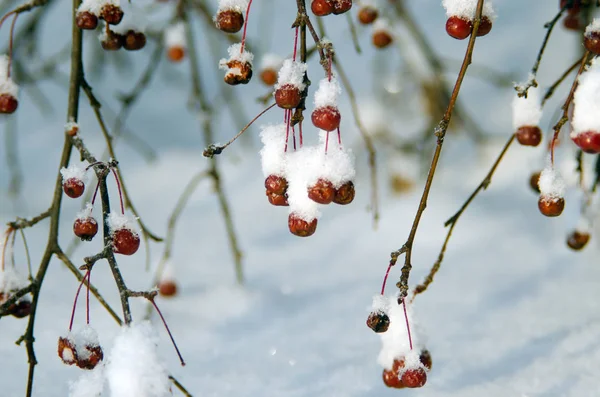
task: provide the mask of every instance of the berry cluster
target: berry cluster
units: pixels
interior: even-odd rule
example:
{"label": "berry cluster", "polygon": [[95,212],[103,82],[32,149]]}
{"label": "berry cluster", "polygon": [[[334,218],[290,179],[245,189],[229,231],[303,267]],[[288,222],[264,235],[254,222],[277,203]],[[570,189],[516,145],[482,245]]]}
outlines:
{"label": "berry cluster", "polygon": [[10,57],[5,55],[0,55],[0,114],[11,114],[15,112],[18,106],[18,102],[17,98],[18,94],[18,85],[15,84],[10,75]]}
{"label": "berry cluster", "polygon": [[[583,151],[590,154],[596,154],[600,153],[600,62],[599,58],[595,58],[587,69],[579,77],[579,83],[575,92],[573,100],[574,105],[573,109],[571,138],[576,145]],[[595,20],[590,26],[594,26],[598,29],[589,31],[600,34],[600,18]]]}
{"label": "berry cluster", "polygon": [[352,8],[352,0],[312,0],[311,5],[311,10],[315,16],[323,17],[332,14],[337,15],[342,14],[348,11]]}
{"label": "berry cluster", "polygon": [[89,326],[88,326],[77,332],[70,332],[64,337],[59,337],[58,344],[58,355],[65,365],[75,365],[81,369],[92,370],[104,359],[103,351],[99,343],[97,334],[95,330]]}
{"label": "berry cluster", "polygon": [[[0,306],[13,296],[13,294],[25,285],[25,284],[14,268],[10,267],[4,267],[4,255],[6,250],[3,250],[2,255],[2,269],[0,269]],[[31,300],[27,297],[22,297],[14,303],[9,306],[6,312],[16,318],[23,318],[28,316],[31,312]],[[8,242],[9,232],[6,235],[6,242]]]}
{"label": "berry cluster", "polygon": [[[443,0],[442,2],[447,14],[446,28],[446,32],[452,37],[459,40],[463,40],[469,37],[472,33],[476,11],[477,2],[469,0]],[[491,30],[495,15],[491,0],[484,2],[482,15],[477,33],[477,37],[487,35]]]}

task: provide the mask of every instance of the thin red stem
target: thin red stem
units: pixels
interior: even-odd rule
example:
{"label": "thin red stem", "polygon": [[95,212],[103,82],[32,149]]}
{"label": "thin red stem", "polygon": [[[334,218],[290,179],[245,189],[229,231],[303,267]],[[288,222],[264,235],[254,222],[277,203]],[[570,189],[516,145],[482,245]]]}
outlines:
{"label": "thin red stem", "polygon": [[394,265],[394,263],[390,262],[384,277],[381,289],[381,295],[384,295],[386,285],[389,274],[391,269]]}
{"label": "thin red stem", "polygon": [[99,189],[100,183],[100,181],[98,181],[96,185],[96,186],[93,197],[92,198],[91,205],[93,206],[95,202],[96,197]]}
{"label": "thin red stem", "polygon": [[295,128],[296,127],[292,126],[292,132],[293,146],[295,152],[297,150],[296,143]]}
{"label": "thin red stem", "polygon": [[326,155],[328,151],[329,135],[329,131],[327,131],[326,134],[325,151]]}
{"label": "thin red stem", "polygon": [[172,342],[178,356],[180,360],[181,365],[184,366],[186,365],[184,360],[173,337],[169,328],[160,310],[153,299],[150,299],[150,301],[156,310],[160,317],[163,323]]}
{"label": "thin red stem", "polygon": [[70,319],[69,328],[69,333],[72,329],[73,324],[74,320],[74,317],[76,309],[78,297],[85,281],[88,276],[88,275],[91,270],[91,268],[89,268],[84,276],[81,281],[77,290],[74,301],[72,310],[72,314]]}
{"label": "thin red stem", "polygon": [[341,136],[340,128],[338,127],[337,129],[338,143],[340,146],[342,145]]}
{"label": "thin red stem", "polygon": [[249,13],[252,2],[252,0],[250,0],[247,7],[246,12],[244,23],[244,27],[242,36],[240,53],[244,52],[246,37],[246,29],[247,29]]}
{"label": "thin red stem", "polygon": [[299,31],[299,27],[296,27],[295,33],[294,46],[293,57],[293,61],[296,61],[297,53],[298,35]]}
{"label": "thin red stem", "polygon": [[90,295],[91,275],[91,268],[90,268],[87,274],[87,282],[86,286],[87,290],[86,299],[86,324],[89,325],[90,323]]}
{"label": "thin red stem", "polygon": [[413,347],[411,333],[408,316],[407,314],[406,303],[403,297],[402,301],[406,323],[408,337],[409,341],[410,349],[413,350]]}
{"label": "thin red stem", "polygon": [[284,152],[287,152],[288,147],[289,135],[290,126],[291,120],[291,110],[285,110],[286,131],[286,136],[285,143]]}
{"label": "thin red stem", "polygon": [[300,147],[304,146],[303,145],[303,136],[302,125],[302,121],[300,121],[299,126],[299,139]]}
{"label": "thin red stem", "polygon": [[113,168],[111,168],[111,170],[115,178],[118,190],[120,201],[120,205],[122,214],[124,215],[125,213],[124,208],[124,204],[121,186],[120,180],[118,175],[115,169]]}

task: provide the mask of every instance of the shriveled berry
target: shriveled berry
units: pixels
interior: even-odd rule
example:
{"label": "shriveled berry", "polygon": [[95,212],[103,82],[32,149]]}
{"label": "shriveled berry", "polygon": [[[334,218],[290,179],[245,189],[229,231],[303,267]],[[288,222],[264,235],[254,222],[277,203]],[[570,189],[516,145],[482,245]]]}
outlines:
{"label": "shriveled berry", "polygon": [[272,205],[277,206],[289,206],[289,204],[287,200],[287,195],[283,194],[270,193],[268,190],[266,193],[268,200]]}
{"label": "shriveled berry", "polygon": [[584,36],[584,45],[587,50],[597,55],[600,55],[600,32],[596,31],[591,32],[591,33]]}
{"label": "shriveled berry", "polygon": [[352,8],[352,0],[329,0],[333,7],[333,14],[338,15],[344,13],[348,11]]}
{"label": "shriveled berry", "polygon": [[270,86],[274,85],[277,81],[277,72],[275,69],[271,68],[266,68],[261,71],[260,76],[261,81],[265,84],[265,85]]}
{"label": "shriveled berry", "polygon": [[549,197],[541,195],[538,201],[538,208],[542,214],[548,217],[556,217],[560,215],[564,210],[565,202],[562,197]]}
{"label": "shriveled berry", "polygon": [[134,51],[142,49],[146,43],[146,38],[145,34],[141,32],[137,32],[133,30],[129,30],[124,36],[123,44],[123,48],[129,51]]}
{"label": "shriveled berry", "polygon": [[96,220],[92,217],[85,218],[77,218],[74,223],[73,228],[74,234],[82,240],[87,241],[91,241],[98,231],[98,224]]}
{"label": "shriveled berry", "polygon": [[539,180],[541,175],[541,173],[539,170],[538,172],[534,172],[531,176],[529,182],[531,189],[539,194],[540,192],[539,184]]}
{"label": "shriveled berry", "polygon": [[58,344],[58,355],[64,363],[68,365],[74,365],[77,361],[77,355],[75,347],[73,343],[69,338],[59,337]]}
{"label": "shriveled berry", "polygon": [[178,288],[176,283],[172,280],[161,280],[158,284],[159,294],[164,297],[172,297],[176,295],[177,293]]}
{"label": "shriveled berry", "polygon": [[431,370],[432,366],[432,358],[430,352],[426,349],[424,349],[421,353],[419,357],[420,361],[423,365],[423,366],[429,370]]}
{"label": "shriveled berry", "polygon": [[358,12],[358,21],[362,24],[369,25],[367,24],[372,24],[377,18],[379,14],[377,8],[376,8],[372,6],[366,5],[362,7],[361,7],[359,11]]}
{"label": "shriveled berry", "polygon": [[349,204],[354,200],[355,194],[355,189],[354,185],[352,181],[348,181],[343,184],[338,188],[336,189],[334,199],[333,197],[333,202],[340,205],[345,205]]}
{"label": "shriveled berry", "polygon": [[268,192],[277,194],[282,195],[286,192],[288,185],[286,178],[272,174],[267,177],[264,184],[267,191]]}
{"label": "shriveled berry", "polygon": [[167,54],[168,59],[173,62],[178,62],[182,61],[185,56],[185,50],[183,47],[179,46],[173,46],[168,49]]}
{"label": "shriveled berry", "polygon": [[322,130],[329,131],[334,131],[339,127],[341,119],[341,115],[337,107],[331,106],[326,106],[324,107],[319,107],[313,110],[311,117],[314,126]]}
{"label": "shriveled berry", "polygon": [[600,153],[600,131],[593,131],[589,130],[575,135],[572,139],[577,146],[583,151],[587,153],[594,154]]}
{"label": "shriveled berry", "polygon": [[586,232],[582,232],[575,230],[568,236],[567,243],[568,247],[572,249],[577,251],[582,250],[586,246],[590,239],[590,234]]}
{"label": "shriveled berry", "polygon": [[404,388],[405,386],[401,380],[399,375],[400,371],[404,368],[404,359],[395,358],[394,362],[391,370],[385,369],[384,370],[382,375],[383,381],[385,385],[391,388],[395,388],[400,389]]}
{"label": "shriveled berry", "polygon": [[393,41],[393,39],[392,35],[388,32],[384,30],[378,30],[373,32],[372,39],[372,43],[376,48],[381,49],[388,47]]}
{"label": "shriveled berry", "polygon": [[225,83],[232,85],[246,84],[250,81],[253,74],[252,68],[251,64],[247,62],[243,62],[236,60],[230,60],[227,64],[229,69],[224,78]]}
{"label": "shriveled berry", "polygon": [[111,25],[118,25],[123,18],[124,13],[120,7],[116,5],[112,4],[107,4],[102,7],[100,14],[100,18],[104,20]]}
{"label": "shriveled berry", "polygon": [[331,0],[313,0],[311,4],[311,10],[315,16],[323,17],[333,13],[334,8],[330,1]]}
{"label": "shriveled berry", "polygon": [[104,50],[109,51],[116,51],[122,48],[125,38],[121,35],[110,30],[108,30],[104,37],[101,41],[101,45]]}
{"label": "shriveled berry", "polygon": [[81,196],[84,192],[85,186],[82,180],[77,178],[70,178],[63,182],[63,190],[67,196],[73,198],[77,198]]}
{"label": "shriveled berry", "polygon": [[88,11],[85,11],[76,13],[76,25],[81,29],[89,30],[93,30],[97,28],[98,22],[98,17],[90,12]]}
{"label": "shriveled berry", "polygon": [[370,328],[377,333],[382,333],[387,331],[389,327],[390,320],[388,315],[379,311],[371,312],[368,317],[366,324]]}
{"label": "shriveled berry", "polygon": [[4,94],[0,94],[0,114],[11,114],[15,112],[18,107],[18,101],[13,95],[6,93],[2,93]]}
{"label": "shriveled berry", "polygon": [[22,299],[15,304],[11,311],[11,315],[12,315],[17,318],[23,318],[29,316],[31,312],[31,301],[27,299]]}
{"label": "shriveled berry", "polygon": [[316,218],[309,222],[292,213],[288,218],[288,226],[291,233],[297,236],[302,237],[307,237],[312,235],[315,233],[318,223]]}
{"label": "shriveled berry", "polygon": [[470,36],[472,29],[472,23],[470,20],[464,19],[458,16],[452,16],[447,19],[446,26],[446,30],[449,35],[454,38],[459,40],[463,40]]}
{"label": "shriveled berry", "polygon": [[280,108],[287,109],[292,109],[297,107],[300,103],[302,99],[302,95],[298,87],[291,84],[285,84],[279,88],[275,90],[275,100],[277,104]]}
{"label": "shriveled berry", "polygon": [[401,377],[401,381],[404,386],[408,388],[419,388],[425,385],[427,379],[427,375],[424,369],[419,367],[420,368],[410,368],[404,371]]}
{"label": "shriveled berry", "polygon": [[135,253],[138,249],[140,245],[140,239],[137,233],[125,228],[114,231],[113,236],[113,244],[114,252],[125,255],[131,255]]}
{"label": "shriveled berry", "polygon": [[91,370],[95,368],[99,362],[103,360],[103,351],[99,345],[91,346],[86,344],[83,348],[86,352],[82,355],[80,351],[77,355],[76,365],[82,369]]}
{"label": "shriveled berry", "polygon": [[533,146],[533,147],[537,146],[541,143],[542,137],[542,133],[541,129],[537,126],[521,126],[516,132],[516,137],[518,141],[521,145],[528,146]]}
{"label": "shriveled berry", "polygon": [[215,18],[215,22],[218,29],[224,32],[229,33],[235,33],[241,30],[243,26],[244,22],[244,18],[242,13],[236,10],[228,9],[230,10],[223,10],[218,12]]}
{"label": "shriveled berry", "polygon": [[320,178],[316,183],[308,188],[308,197],[312,200],[320,204],[328,204],[332,202],[335,196],[336,191],[333,185],[330,181]]}

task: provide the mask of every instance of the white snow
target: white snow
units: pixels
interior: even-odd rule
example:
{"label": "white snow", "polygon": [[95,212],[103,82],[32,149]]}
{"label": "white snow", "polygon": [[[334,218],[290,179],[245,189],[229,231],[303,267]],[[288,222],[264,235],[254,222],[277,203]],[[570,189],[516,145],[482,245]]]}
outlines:
{"label": "white snow", "polygon": [[307,70],[307,64],[298,61],[294,61],[291,59],[285,59],[281,68],[278,74],[278,81],[274,88],[277,90],[278,89],[285,85],[291,85],[297,87],[301,91],[303,91],[305,87],[303,80],[304,75]]}
{"label": "white snow", "polygon": [[573,131],[570,136],[575,136],[583,132],[590,131],[596,131],[600,132],[600,62],[599,58],[595,58],[587,70],[582,73],[579,78],[579,84],[574,95],[574,108],[572,122]]}
{"label": "white snow", "polygon": [[231,44],[228,49],[229,59],[222,58],[219,62],[219,68],[225,70],[229,73],[239,74],[239,68],[228,68],[230,67],[226,64],[231,61],[238,61],[252,65],[252,63],[254,56],[253,54],[245,49],[241,52],[241,43]]}
{"label": "white snow", "polygon": [[[442,4],[446,11],[447,17],[454,16],[462,17],[469,20],[473,20],[476,13],[478,0],[442,0]],[[486,0],[483,7],[482,16],[488,17],[492,22],[496,17],[492,2],[492,0]]]}
{"label": "white snow", "polygon": [[77,213],[76,218],[77,219],[83,219],[94,218],[92,217],[93,205],[89,201],[81,211]]}
{"label": "white snow", "polygon": [[8,77],[8,71],[9,57],[6,55],[0,55],[0,95],[4,94],[8,94],[16,98],[18,95],[19,88],[17,84],[16,85],[12,79]]}
{"label": "white snow", "polygon": [[83,164],[72,164],[67,168],[63,167],[60,171],[63,179],[63,183],[70,179],[76,179],[81,181],[85,183],[86,175],[86,170]]}
{"label": "white snow", "polygon": [[267,53],[262,56],[261,61],[261,69],[272,69],[277,70],[281,67],[283,60],[283,58],[277,54],[273,53]]}
{"label": "white snow", "polygon": [[138,230],[136,224],[137,218],[130,216],[121,214],[117,212],[111,212],[108,217],[107,222],[110,229],[111,233],[113,233],[118,230],[127,229],[137,234]]}
{"label": "white snow", "polygon": [[99,338],[97,333],[95,329],[88,325],[86,325],[74,331],[70,332],[66,337],[72,343],[75,348],[76,354],[79,359],[88,359],[90,356],[90,351],[86,348],[100,346]]}
{"label": "white snow", "polygon": [[288,152],[285,173],[288,183],[287,195],[288,193],[289,212],[308,222],[320,217],[319,205],[308,197],[308,187],[316,183],[320,175],[321,168],[319,159],[322,158],[322,150],[317,146],[305,146],[294,152]]}
{"label": "white snow", "polygon": [[549,199],[554,199],[563,198],[565,193],[566,187],[565,181],[557,171],[550,165],[548,165],[542,171],[540,176],[538,185],[540,189],[541,196],[545,197]]}
{"label": "white snow", "polygon": [[72,120],[65,124],[65,132],[75,131],[78,132],[79,130],[79,124]]}
{"label": "white snow", "polygon": [[282,124],[261,126],[260,138],[263,144],[263,147],[260,152],[263,174],[266,178],[270,175],[285,176],[285,171],[286,153],[284,152],[285,146],[286,124]]}
{"label": "white snow", "polygon": [[[0,293],[6,294],[24,287],[27,286],[27,282],[23,276],[10,264],[10,254],[8,246],[6,252],[0,252],[0,256],[1,254],[5,255],[5,267],[3,270],[0,266]],[[2,248],[0,246],[0,251]]]}
{"label": "white snow", "polygon": [[92,371],[80,371],[81,374],[77,380],[70,382],[69,389],[69,397],[97,397],[101,396],[104,388],[104,364],[98,364]]}
{"label": "white snow", "polygon": [[233,10],[243,13],[247,8],[248,4],[248,0],[219,0],[218,11]]}
{"label": "white snow", "polygon": [[332,76],[331,82],[326,78],[319,81],[319,86],[314,95],[314,102],[315,108],[330,106],[337,108],[339,95],[341,94],[341,88],[336,78]]}
{"label": "white snow", "polygon": [[[385,313],[387,314],[390,308],[390,298],[380,294],[378,294],[373,297],[372,305],[370,311],[375,312],[380,312]],[[397,304],[394,301],[393,304]]]}
{"label": "white snow", "polygon": [[530,87],[528,90],[527,98],[523,97],[519,97],[516,93],[512,103],[513,117],[513,128],[515,131],[519,128],[525,126],[538,126],[542,115],[542,111],[540,93],[540,87]]}
{"label": "white snow", "polygon": [[178,22],[168,25],[165,30],[164,35],[164,43],[167,48],[176,47],[183,48],[183,49],[187,48],[187,44],[185,34],[185,26],[182,21],[178,21]]}
{"label": "white snow", "polygon": [[106,5],[112,4],[110,5],[120,6],[120,0],[84,0],[78,8],[78,12],[82,12],[87,11],[97,16],[99,16],[102,8]]}
{"label": "white snow", "polygon": [[105,372],[110,392],[112,397],[163,397],[170,396],[170,382],[165,368],[157,352],[157,346],[158,340],[152,327],[149,322],[141,322],[122,327],[121,332],[115,340],[106,364]]}
{"label": "white snow", "polygon": [[356,173],[354,165],[354,157],[351,150],[346,148],[342,145],[338,145],[338,137],[336,132],[329,132],[329,143],[327,152],[325,152],[325,142],[327,135],[326,131],[319,130],[319,134],[321,150],[318,151],[322,160],[322,166],[320,168],[319,176],[329,180],[337,189],[344,183],[353,180]]}
{"label": "white snow", "polygon": [[173,265],[172,261],[167,261],[164,266],[160,275],[159,278],[160,281],[174,281],[175,279],[174,265]]}
{"label": "white snow", "polygon": [[384,17],[378,17],[371,26],[372,26],[373,32],[377,32],[382,31],[386,32],[391,35],[392,35],[393,30],[392,25],[388,19]]}
{"label": "white snow", "polygon": [[584,35],[587,36],[591,35],[593,33],[600,33],[600,18],[594,18],[590,24],[586,27]]}

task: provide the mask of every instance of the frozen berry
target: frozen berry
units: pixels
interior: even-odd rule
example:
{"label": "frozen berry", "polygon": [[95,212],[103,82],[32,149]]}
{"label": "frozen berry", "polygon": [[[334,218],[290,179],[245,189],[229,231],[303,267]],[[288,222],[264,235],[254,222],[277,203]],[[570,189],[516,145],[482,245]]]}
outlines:
{"label": "frozen berry", "polygon": [[594,154],[600,153],[600,131],[593,131],[589,130],[578,134],[572,138],[575,144],[583,151],[587,153]]}
{"label": "frozen berry", "polygon": [[332,13],[334,9],[332,4],[331,4],[330,0],[313,0],[311,4],[311,9],[314,15],[317,16],[321,17],[326,16]]}
{"label": "frozen berry", "polygon": [[537,126],[521,126],[516,132],[516,137],[518,141],[521,145],[528,146],[534,146],[532,147],[538,146],[541,142],[542,138],[542,134],[541,129]]}
{"label": "frozen berry", "polygon": [[530,186],[535,192],[540,193],[539,183],[540,175],[541,177],[541,173],[539,170],[538,172],[534,172],[531,176],[529,182]]}
{"label": "frozen berry", "polygon": [[458,16],[452,16],[447,19],[446,26],[446,30],[449,35],[454,38],[459,40],[463,40],[470,36],[472,29],[472,23],[470,20],[464,19]]}
{"label": "frozen berry", "polygon": [[308,197],[312,200],[320,204],[328,204],[332,202],[335,196],[336,191],[333,185],[330,181],[320,178],[316,183],[308,188]]}
{"label": "frozen berry", "polygon": [[348,11],[352,8],[352,0],[329,0],[333,7],[333,14],[338,15],[344,13]]}
{"label": "frozen berry", "polygon": [[76,25],[81,29],[90,30],[95,30],[98,24],[98,17],[87,10],[82,12],[78,12],[76,16]]}
{"label": "frozen berry", "polygon": [[562,197],[549,197],[541,195],[538,201],[538,205],[540,212],[544,215],[548,217],[556,217],[560,215],[564,210],[565,202]]}
{"label": "frozen berry", "polygon": [[297,236],[302,237],[307,237],[312,235],[315,233],[317,225],[317,218],[314,219],[309,222],[292,213],[288,218],[288,226],[291,233]]}
{"label": "frozen berry", "polygon": [[359,22],[366,25],[372,23],[376,20],[378,16],[378,9],[372,6],[367,5],[362,7],[361,8],[358,12],[358,18]]}
{"label": "frozen berry", "polygon": [[272,205],[277,206],[289,206],[289,204],[287,200],[287,196],[285,194],[281,194],[271,193],[268,190],[266,193],[268,200]]}
{"label": "frozen berry", "polygon": [[178,62],[182,61],[185,56],[185,50],[183,47],[179,46],[173,46],[168,49],[167,54],[168,59],[173,62]]}
{"label": "frozen berry", "polygon": [[584,36],[584,45],[587,50],[597,55],[600,55],[600,32],[596,31],[593,31],[589,34]]}
{"label": "frozen berry", "polygon": [[215,22],[218,29],[224,32],[229,33],[235,33],[241,30],[243,26],[244,22],[244,18],[242,13],[236,10],[229,9],[218,12],[215,18]]}
{"label": "frozen berry", "polygon": [[86,345],[82,348],[86,351],[84,352],[79,351],[77,355],[77,359],[76,364],[81,369],[91,370],[95,368],[99,362],[103,360],[103,352],[100,346],[96,345],[94,346]]}
{"label": "frozen berry", "polygon": [[267,177],[264,184],[267,191],[267,193],[273,193],[281,195],[285,194],[286,190],[287,190],[288,184],[287,180],[283,177],[278,176],[272,174]]}
{"label": "frozen berry", "polygon": [[11,313],[14,317],[19,318],[23,318],[29,316],[31,312],[31,303],[32,302],[27,299],[22,299],[15,304],[11,311]]}
{"label": "frozen berry", "polygon": [[424,349],[421,353],[419,357],[420,361],[423,365],[423,366],[429,370],[431,370],[432,366],[432,358],[430,352],[426,349]]}
{"label": "frozen berry", "polygon": [[225,83],[232,85],[246,84],[250,81],[253,74],[251,64],[247,62],[243,62],[236,60],[230,60],[227,64],[229,69],[224,78]]}
{"label": "frozen berry", "polygon": [[568,247],[574,250],[578,251],[583,249],[587,244],[590,239],[590,234],[586,232],[582,232],[575,230],[568,236],[567,243]]}
{"label": "frozen berry", "polygon": [[260,74],[260,78],[263,83],[268,86],[273,86],[277,81],[277,72],[275,69],[271,68],[266,68],[262,70]]}
{"label": "frozen berry", "polygon": [[387,331],[389,327],[390,321],[388,315],[379,311],[371,312],[368,317],[366,324],[370,328],[377,333],[382,333]]}
{"label": "frozen berry", "polygon": [[124,36],[123,44],[123,48],[129,51],[134,51],[142,49],[146,44],[146,38],[145,34],[141,32],[137,32],[133,30],[129,30]]}
{"label": "frozen berry", "polygon": [[354,200],[355,194],[355,190],[354,185],[352,181],[348,181],[340,186],[340,187],[336,189],[334,199],[333,197],[333,202],[340,205],[345,205],[349,204]]}
{"label": "frozen berry", "polygon": [[124,41],[124,36],[121,35],[110,30],[108,30],[101,41],[101,45],[104,50],[111,51],[116,51],[122,48]]}
{"label": "frozen berry", "polygon": [[177,293],[177,284],[172,280],[161,280],[158,284],[159,294],[164,297],[172,297],[176,295]]}
{"label": "frozen berry", "polygon": [[425,385],[427,378],[427,374],[423,368],[417,367],[419,368],[410,368],[404,371],[401,377],[401,381],[404,386],[408,388],[419,388]]}
{"label": "frozen berry", "polygon": [[379,49],[381,49],[385,48],[390,45],[393,41],[393,38],[390,33],[384,30],[378,30],[373,33],[372,38],[372,42],[375,47]]}
{"label": "frozen berry", "polygon": [[102,8],[100,14],[100,18],[104,20],[111,25],[118,25],[121,21],[124,14],[122,10],[119,6],[112,4],[105,4]]}
{"label": "frozen berry", "polygon": [[385,385],[391,388],[395,388],[400,389],[405,387],[403,383],[400,378],[399,373],[404,367],[404,360],[398,358],[394,360],[393,366],[391,370],[384,369],[382,376]]}
{"label": "frozen berry", "polygon": [[67,196],[73,198],[77,198],[81,196],[84,192],[85,186],[82,180],[77,178],[70,178],[63,182],[63,190]]}
{"label": "frozen berry", "polygon": [[331,106],[327,106],[323,107],[319,107],[314,110],[311,115],[311,119],[314,126],[322,130],[327,131],[334,131],[339,127],[341,119],[341,115],[337,107]]}
{"label": "frozen berry", "polygon": [[479,27],[477,33],[477,37],[485,36],[486,35],[491,31],[492,27],[492,23],[490,19],[486,16],[482,16]]}
{"label": "frozen berry", "polygon": [[74,365],[77,361],[77,356],[75,347],[73,343],[69,338],[59,337],[58,346],[58,355],[64,363],[68,365]]}
{"label": "frozen berry", "polygon": [[98,224],[96,220],[92,217],[85,218],[77,218],[74,223],[73,228],[74,234],[82,240],[87,241],[91,241],[98,231]]}
{"label": "frozen berry", "polygon": [[0,114],[11,114],[15,112],[18,106],[18,101],[13,95],[6,93],[2,93],[4,94],[0,94]]}
{"label": "frozen berry", "polygon": [[280,108],[287,109],[292,109],[297,107],[300,103],[302,99],[302,95],[298,87],[291,84],[286,84],[275,90],[275,100],[277,104]]}
{"label": "frozen berry", "polygon": [[138,249],[140,245],[140,240],[139,235],[135,232],[127,228],[114,231],[113,236],[113,244],[114,252],[125,255],[131,255],[135,253]]}

